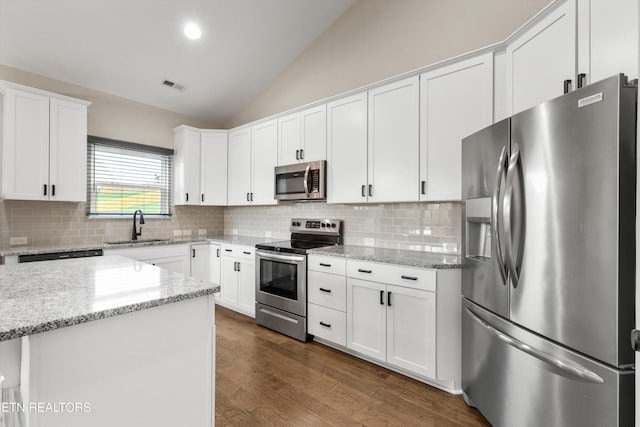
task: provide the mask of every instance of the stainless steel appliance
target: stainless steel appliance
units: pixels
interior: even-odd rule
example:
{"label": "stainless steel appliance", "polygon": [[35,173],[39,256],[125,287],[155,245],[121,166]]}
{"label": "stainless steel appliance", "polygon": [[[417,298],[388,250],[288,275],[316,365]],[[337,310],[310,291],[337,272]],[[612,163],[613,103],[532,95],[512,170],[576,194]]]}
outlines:
{"label": "stainless steel appliance", "polygon": [[275,167],[275,199],[281,201],[319,201],[326,200],[326,160],[318,161],[281,166]]}
{"label": "stainless steel appliance", "polygon": [[99,256],[103,256],[103,249],[88,249],[86,250],[67,251],[57,252],[52,252],[36,254],[18,255],[18,263],[35,262],[41,261],[56,260]]}
{"label": "stainless steel appliance", "polygon": [[291,240],[256,245],[256,323],[303,341],[307,341],[307,325],[306,321],[307,309],[307,250],[319,247],[342,244],[342,221],[327,219],[291,219]]}
{"label": "stainless steel appliance", "polygon": [[580,89],[520,113],[465,138],[462,143],[463,245],[462,386],[466,403],[477,407],[494,426],[627,426],[634,424],[634,355],[628,340],[634,323],[635,215],[635,156],[637,87],[620,74]]}

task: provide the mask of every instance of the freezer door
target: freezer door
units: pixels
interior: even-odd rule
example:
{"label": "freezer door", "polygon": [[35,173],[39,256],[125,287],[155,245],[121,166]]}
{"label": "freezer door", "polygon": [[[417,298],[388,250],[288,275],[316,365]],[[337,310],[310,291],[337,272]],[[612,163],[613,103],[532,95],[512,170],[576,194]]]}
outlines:
{"label": "freezer door", "polygon": [[620,371],[565,349],[492,314],[463,298],[462,340],[465,345],[462,369],[462,386],[466,401],[479,409],[494,427],[545,426],[581,427],[586,426],[633,426],[634,408],[634,375],[632,370]]}
{"label": "freezer door", "polygon": [[[505,202],[507,238],[513,240],[515,246],[506,248],[511,281],[510,319],[517,324],[613,366],[631,365],[634,361],[628,338],[633,325],[635,242],[634,206],[635,194],[635,110],[636,88],[624,86],[624,79],[616,76],[540,105],[512,117],[511,126],[512,151],[505,189],[513,188],[511,204]],[[517,248],[524,247],[523,253],[519,255]]]}
{"label": "freezer door", "polygon": [[509,153],[509,119],[505,119],[462,140],[462,193],[463,197],[462,246],[463,259],[462,280],[462,293],[468,298],[496,313],[508,316],[508,307],[509,290],[507,286],[506,265],[504,261],[504,251],[500,245],[497,209],[499,200],[503,197],[506,172],[506,163]]}

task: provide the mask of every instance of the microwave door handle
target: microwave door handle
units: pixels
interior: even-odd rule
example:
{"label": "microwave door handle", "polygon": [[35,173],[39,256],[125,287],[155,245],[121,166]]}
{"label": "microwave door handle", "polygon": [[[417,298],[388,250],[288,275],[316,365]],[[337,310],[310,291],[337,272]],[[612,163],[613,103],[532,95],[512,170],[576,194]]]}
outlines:
{"label": "microwave door handle", "polygon": [[307,166],[305,170],[303,181],[303,184],[305,191],[306,198],[309,198],[309,194],[310,194],[308,186],[308,181],[310,170],[311,165],[307,165]]}

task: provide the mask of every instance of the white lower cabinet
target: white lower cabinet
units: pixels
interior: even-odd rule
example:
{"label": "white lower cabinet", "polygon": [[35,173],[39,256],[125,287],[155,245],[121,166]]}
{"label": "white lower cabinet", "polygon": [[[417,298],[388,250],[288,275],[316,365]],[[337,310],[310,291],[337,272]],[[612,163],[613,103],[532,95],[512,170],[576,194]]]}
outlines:
{"label": "white lower cabinet", "polygon": [[130,248],[104,249],[104,255],[118,255],[130,258],[160,267],[170,271],[177,272],[187,276],[190,275],[189,246],[185,244],[177,245],[149,246],[143,246]]}
{"label": "white lower cabinet", "polygon": [[255,318],[255,248],[251,246],[247,246],[230,244],[223,244],[221,250],[222,255],[221,268],[221,288],[220,293],[216,295],[216,303],[233,310]]}
{"label": "white lower cabinet", "polygon": [[310,255],[308,259],[308,317],[309,333],[321,341],[405,374],[430,383],[451,392],[460,392],[460,271],[456,269],[437,270],[316,255]]}
{"label": "white lower cabinet", "polygon": [[197,278],[216,284],[220,284],[221,270],[221,247],[219,244],[207,243],[197,243],[190,246],[191,255],[190,262],[190,275]]}

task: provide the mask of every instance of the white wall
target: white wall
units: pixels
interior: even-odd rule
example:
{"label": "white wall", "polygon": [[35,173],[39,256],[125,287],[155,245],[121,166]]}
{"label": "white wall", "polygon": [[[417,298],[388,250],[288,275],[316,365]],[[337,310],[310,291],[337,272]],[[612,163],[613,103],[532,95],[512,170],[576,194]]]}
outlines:
{"label": "white wall", "polygon": [[329,97],[502,41],[547,5],[549,0],[359,0],[285,70],[249,105],[228,123],[228,127],[233,127]]}

